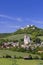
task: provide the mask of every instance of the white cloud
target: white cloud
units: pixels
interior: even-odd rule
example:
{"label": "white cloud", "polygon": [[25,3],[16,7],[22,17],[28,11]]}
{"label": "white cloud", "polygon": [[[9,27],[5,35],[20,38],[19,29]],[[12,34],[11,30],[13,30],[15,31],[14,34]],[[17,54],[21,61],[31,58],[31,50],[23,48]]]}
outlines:
{"label": "white cloud", "polygon": [[31,20],[33,19],[26,18],[26,21],[31,21],[32,23],[43,24],[43,21],[35,20]]}
{"label": "white cloud", "polygon": [[21,18],[16,18],[5,15],[0,15],[0,17],[5,18],[12,20],[14,20],[15,22],[15,20],[20,22],[23,21]]}
{"label": "white cloud", "polygon": [[[0,15],[0,17],[9,19],[10,20],[21,22],[25,22],[29,21],[30,22],[39,24],[43,24],[43,21],[35,20],[31,20],[33,19],[27,18],[23,19],[18,17],[18,18],[11,17],[6,15]],[[3,24],[7,22],[0,21],[1,24]]]}
{"label": "white cloud", "polygon": [[20,18],[16,18],[17,21],[24,21]]}
{"label": "white cloud", "polygon": [[21,27],[17,25],[14,25],[16,26],[11,25],[7,27],[12,28],[17,28],[17,29]]}

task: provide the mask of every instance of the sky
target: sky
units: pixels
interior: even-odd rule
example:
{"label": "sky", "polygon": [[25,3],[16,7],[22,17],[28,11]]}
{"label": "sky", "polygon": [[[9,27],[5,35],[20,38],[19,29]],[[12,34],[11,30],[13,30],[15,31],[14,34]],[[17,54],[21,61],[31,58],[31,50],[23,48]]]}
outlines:
{"label": "sky", "polygon": [[43,0],[0,0],[0,33],[10,33],[15,31],[22,27],[25,27],[27,25],[34,25],[40,28],[43,28]]}

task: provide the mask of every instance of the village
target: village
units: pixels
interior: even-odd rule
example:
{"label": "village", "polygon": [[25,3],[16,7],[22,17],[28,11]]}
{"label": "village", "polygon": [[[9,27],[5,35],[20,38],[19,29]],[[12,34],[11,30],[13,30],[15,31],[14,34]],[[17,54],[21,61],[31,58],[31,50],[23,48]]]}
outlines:
{"label": "village", "polygon": [[7,49],[15,47],[20,48],[18,47],[23,48],[29,50],[31,47],[31,50],[33,50],[37,48],[38,47],[43,47],[43,42],[39,43],[33,44],[33,41],[29,38],[31,37],[25,34],[24,36],[23,43],[24,44],[20,44],[20,42],[3,42],[3,43],[0,47],[1,48],[7,48]]}

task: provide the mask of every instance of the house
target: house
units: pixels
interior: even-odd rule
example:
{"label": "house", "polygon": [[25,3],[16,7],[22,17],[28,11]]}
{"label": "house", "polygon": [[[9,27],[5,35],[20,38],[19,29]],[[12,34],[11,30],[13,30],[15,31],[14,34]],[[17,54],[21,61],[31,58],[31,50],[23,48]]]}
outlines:
{"label": "house", "polygon": [[27,49],[28,50],[29,49],[29,45],[21,45],[21,47]]}
{"label": "house", "polygon": [[43,45],[43,42],[41,42],[41,45]]}
{"label": "house", "polygon": [[25,45],[21,45],[22,48],[25,48]]}
{"label": "house", "polygon": [[41,45],[39,43],[35,44],[37,45],[37,47]]}
{"label": "house", "polygon": [[12,47],[19,46],[19,42],[14,42],[10,45],[14,46]]}
{"label": "house", "polygon": [[12,48],[12,46],[10,42],[4,42],[2,46],[2,48]]}

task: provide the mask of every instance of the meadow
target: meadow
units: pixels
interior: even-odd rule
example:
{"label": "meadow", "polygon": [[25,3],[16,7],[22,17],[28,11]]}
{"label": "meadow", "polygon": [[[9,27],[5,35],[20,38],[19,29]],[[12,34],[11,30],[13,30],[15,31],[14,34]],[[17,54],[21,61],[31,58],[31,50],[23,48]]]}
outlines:
{"label": "meadow", "polygon": [[39,36],[40,39],[43,40],[43,36]]}
{"label": "meadow", "polygon": [[[20,57],[29,56],[30,53],[24,53],[26,52],[22,53],[24,52],[19,52],[6,50],[0,50],[0,65],[43,65],[43,60],[30,60],[20,59],[22,58],[19,59],[15,58],[17,59],[13,58],[4,58],[2,57],[7,55],[6,54],[10,55],[11,56],[15,56],[15,54],[17,58],[18,57],[22,56]],[[32,57],[36,55],[35,53],[35,55],[31,54],[32,56]]]}
{"label": "meadow", "polygon": [[16,59],[12,59],[8,58],[10,59],[2,58],[0,60],[0,65],[43,65],[43,61],[41,60],[28,60],[18,59],[14,60]]}
{"label": "meadow", "polygon": [[22,56],[22,57],[27,56],[30,54],[28,53],[18,52],[14,51],[4,50],[0,50],[0,57],[4,56],[8,55],[7,54],[11,56],[15,56],[16,54],[17,57]]}
{"label": "meadow", "polygon": [[37,56],[40,58],[40,56],[36,54],[29,53],[25,52],[20,52],[7,50],[0,50],[0,58],[4,56],[9,55],[12,57],[12,56],[15,57],[13,56],[20,57],[25,57],[31,55],[33,59],[36,55]]}
{"label": "meadow", "polygon": [[[11,35],[0,39],[4,39],[7,40],[5,39],[12,40],[19,40],[23,39],[25,34],[18,34],[14,35]],[[43,36],[38,36],[38,38],[41,38],[39,39],[43,40]],[[28,34],[26,35],[30,36],[32,39],[32,35]]]}
{"label": "meadow", "polygon": [[[1,39],[5,39],[14,40],[19,40],[25,37],[23,36],[26,34],[15,34],[17,35],[12,35]],[[28,36],[31,36],[29,33]]]}

